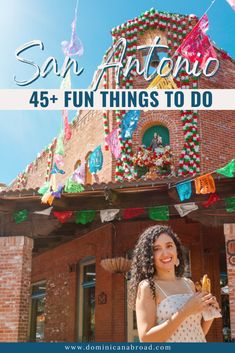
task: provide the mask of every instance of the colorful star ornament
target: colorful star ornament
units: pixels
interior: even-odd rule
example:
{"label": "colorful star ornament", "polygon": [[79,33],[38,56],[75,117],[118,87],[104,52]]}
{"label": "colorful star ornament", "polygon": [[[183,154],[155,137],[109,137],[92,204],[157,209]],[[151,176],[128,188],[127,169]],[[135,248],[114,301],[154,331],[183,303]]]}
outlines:
{"label": "colorful star ornament", "polygon": [[94,220],[95,216],[95,211],[93,210],[88,210],[86,211],[79,211],[75,213],[75,223],[77,224],[81,224],[86,225],[84,224],[90,223]]}
{"label": "colorful star ornament", "polygon": [[127,112],[123,118],[121,126],[122,132],[122,139],[124,140],[132,138],[132,136],[134,132],[137,127],[140,116],[140,111],[138,110],[132,110]]}
{"label": "colorful star ornament", "polygon": [[148,211],[149,218],[156,221],[168,221],[169,219],[169,210],[168,206],[157,206],[155,207],[149,208]]}
{"label": "colorful star ornament", "polygon": [[216,170],[216,173],[221,174],[227,177],[233,177],[235,172],[235,161],[234,159],[232,160],[225,166],[221,168]]}
{"label": "colorful star ornament", "polygon": [[53,214],[60,222],[61,223],[65,223],[68,219],[72,217],[73,213],[72,211],[64,211],[62,212],[54,211]]}
{"label": "colorful star ornament", "polygon": [[15,223],[18,224],[23,222],[27,220],[28,216],[28,211],[24,209],[25,210],[21,210],[14,213],[13,216]]}
{"label": "colorful star ornament", "polygon": [[103,156],[101,148],[101,146],[98,146],[89,156],[88,161],[89,165],[89,169],[92,174],[95,174],[102,169],[103,163]]}
{"label": "colorful star ornament", "polygon": [[191,197],[192,191],[191,181],[187,181],[176,185],[176,188],[181,202],[182,201],[189,199]]}

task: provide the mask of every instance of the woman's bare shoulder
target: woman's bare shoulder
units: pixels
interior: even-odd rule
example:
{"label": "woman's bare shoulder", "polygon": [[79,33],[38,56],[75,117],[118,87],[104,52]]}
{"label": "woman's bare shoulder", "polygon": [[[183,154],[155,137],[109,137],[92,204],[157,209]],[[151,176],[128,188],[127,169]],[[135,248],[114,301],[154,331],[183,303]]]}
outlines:
{"label": "woman's bare shoulder", "polygon": [[143,280],[139,283],[138,287],[138,291],[137,296],[138,299],[142,299],[141,298],[146,300],[148,299],[152,301],[153,299],[153,295],[148,280]]}

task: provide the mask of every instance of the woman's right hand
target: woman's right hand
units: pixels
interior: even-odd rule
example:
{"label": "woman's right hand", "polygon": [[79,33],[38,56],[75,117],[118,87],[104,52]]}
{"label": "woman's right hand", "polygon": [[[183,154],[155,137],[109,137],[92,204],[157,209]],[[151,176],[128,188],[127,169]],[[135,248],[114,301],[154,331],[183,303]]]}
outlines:
{"label": "woman's right hand", "polygon": [[182,309],[186,316],[190,316],[191,315],[200,313],[204,310],[212,303],[213,299],[213,297],[211,293],[201,292],[197,292],[188,300],[182,308]]}

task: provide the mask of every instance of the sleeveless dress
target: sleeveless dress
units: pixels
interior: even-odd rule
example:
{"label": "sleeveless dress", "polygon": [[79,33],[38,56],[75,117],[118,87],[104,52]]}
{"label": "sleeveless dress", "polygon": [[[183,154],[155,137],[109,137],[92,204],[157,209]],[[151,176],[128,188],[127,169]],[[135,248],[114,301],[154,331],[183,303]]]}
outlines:
{"label": "sleeveless dress", "polygon": [[[187,317],[181,324],[178,328],[166,342],[206,342],[205,336],[201,326],[202,313],[199,314],[194,314]],[[194,293],[192,290],[186,279],[185,281],[191,293],[179,294],[167,295],[165,291],[155,282],[156,285],[164,295],[165,297],[157,306],[157,313],[156,311],[157,319],[157,324],[161,324],[171,318],[171,316],[181,308]]]}

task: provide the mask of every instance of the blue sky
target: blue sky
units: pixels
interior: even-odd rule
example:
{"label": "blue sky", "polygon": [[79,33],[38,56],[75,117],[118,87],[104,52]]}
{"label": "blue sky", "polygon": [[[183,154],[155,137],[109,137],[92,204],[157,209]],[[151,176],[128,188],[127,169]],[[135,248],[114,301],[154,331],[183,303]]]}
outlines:
{"label": "blue sky", "polygon": [[[33,48],[27,56],[40,66],[50,56],[55,56],[61,68],[64,58],[60,45],[61,41],[70,39],[71,31],[71,23],[73,19],[76,0],[0,0],[0,41],[1,45],[0,64],[0,89],[9,88],[20,89],[12,79],[15,74],[19,80],[29,78],[32,74],[32,69],[17,61],[15,57],[15,49],[28,41],[40,39],[44,44],[46,50],[42,51],[38,48]],[[110,30],[114,27],[141,14],[152,7],[158,10],[187,14],[196,14],[199,18],[211,4],[211,0],[120,0],[116,1],[104,0],[79,0],[77,32],[84,45],[85,50],[84,54],[78,61],[80,67],[85,67],[82,75],[78,77],[72,76],[72,88],[86,88],[90,84],[94,71],[100,63],[104,53],[111,44]],[[58,135],[61,124],[61,112],[57,111],[0,111],[0,129],[1,133],[0,144],[0,182],[8,183],[16,177],[18,173],[24,171],[27,164],[34,160],[39,152],[47,146],[54,137]],[[210,23],[209,34],[219,48],[223,48],[235,59],[235,13],[225,0],[217,0],[208,14]],[[59,88],[61,80],[51,72],[45,79],[41,78],[26,88]],[[70,119],[74,116],[75,112],[70,112]]]}

